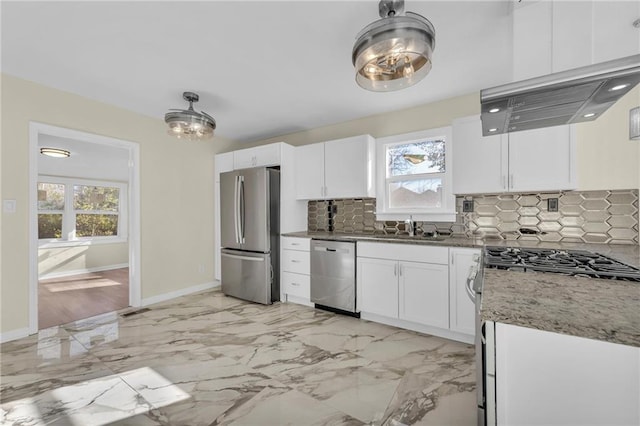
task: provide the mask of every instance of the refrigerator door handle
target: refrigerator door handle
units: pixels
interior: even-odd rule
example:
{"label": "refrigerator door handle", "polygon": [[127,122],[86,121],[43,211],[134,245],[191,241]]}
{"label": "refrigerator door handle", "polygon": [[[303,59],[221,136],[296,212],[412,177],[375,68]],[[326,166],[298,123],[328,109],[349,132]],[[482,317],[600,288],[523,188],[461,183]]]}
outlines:
{"label": "refrigerator door handle", "polygon": [[239,233],[239,219],[238,221],[239,215],[239,176],[235,176],[234,187],[234,232],[235,240],[236,244],[240,244]]}
{"label": "refrigerator door handle", "polygon": [[236,255],[228,254],[223,252],[220,256],[230,258],[241,260],[251,261],[258,262],[263,262],[266,260],[262,257],[252,257]]}
{"label": "refrigerator door handle", "polygon": [[245,197],[244,176],[239,176],[240,187],[239,191],[240,217],[240,227],[239,225],[240,232],[239,236],[240,244],[245,244]]}

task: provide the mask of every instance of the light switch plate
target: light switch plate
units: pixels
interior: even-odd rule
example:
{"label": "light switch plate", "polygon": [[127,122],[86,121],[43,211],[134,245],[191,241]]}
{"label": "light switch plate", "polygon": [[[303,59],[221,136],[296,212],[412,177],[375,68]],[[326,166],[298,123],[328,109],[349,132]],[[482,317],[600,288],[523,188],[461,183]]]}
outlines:
{"label": "light switch plate", "polygon": [[473,200],[463,200],[463,212],[466,213],[473,212],[474,208],[474,204]]}
{"label": "light switch plate", "polygon": [[16,213],[16,200],[9,199],[5,199],[4,201],[3,199],[3,213]]}
{"label": "light switch plate", "polygon": [[558,198],[549,198],[548,201],[548,211],[551,212],[558,212]]}

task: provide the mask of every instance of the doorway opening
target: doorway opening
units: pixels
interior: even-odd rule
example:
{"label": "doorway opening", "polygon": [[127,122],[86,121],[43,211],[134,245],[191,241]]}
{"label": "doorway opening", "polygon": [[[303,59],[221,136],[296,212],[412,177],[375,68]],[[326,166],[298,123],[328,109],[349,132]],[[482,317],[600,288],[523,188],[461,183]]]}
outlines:
{"label": "doorway opening", "polygon": [[[139,146],[135,143],[78,131],[32,122],[30,126],[30,222],[30,266],[29,281],[30,297],[29,326],[30,332],[133,306],[140,306],[139,231]],[[63,157],[49,157],[41,153],[42,148],[55,148]]]}

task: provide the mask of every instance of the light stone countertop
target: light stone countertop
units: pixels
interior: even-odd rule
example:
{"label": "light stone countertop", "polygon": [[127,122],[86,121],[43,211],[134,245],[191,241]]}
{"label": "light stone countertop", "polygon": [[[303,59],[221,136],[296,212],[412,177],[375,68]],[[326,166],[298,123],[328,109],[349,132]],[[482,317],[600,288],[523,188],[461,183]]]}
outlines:
{"label": "light stone countertop", "polygon": [[[640,347],[640,283],[628,281],[574,277],[554,273],[509,271],[485,268],[482,309],[481,314],[483,319],[542,330]],[[599,253],[636,267],[640,267],[640,245],[618,245],[575,243],[553,243],[532,241],[450,237],[435,240],[431,238],[410,237],[406,235],[394,236],[378,236],[362,234],[344,234],[325,232],[296,232],[282,235],[287,236],[326,239],[332,240],[433,245],[453,247],[468,247],[499,246],[587,250]]]}

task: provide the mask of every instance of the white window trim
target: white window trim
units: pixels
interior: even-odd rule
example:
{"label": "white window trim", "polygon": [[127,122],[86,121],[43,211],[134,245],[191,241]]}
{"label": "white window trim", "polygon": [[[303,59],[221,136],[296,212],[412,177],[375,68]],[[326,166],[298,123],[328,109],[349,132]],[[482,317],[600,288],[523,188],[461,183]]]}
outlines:
{"label": "white window trim", "polygon": [[[452,141],[452,127],[448,126],[428,130],[385,137],[376,139],[377,171],[377,203],[376,220],[406,220],[411,216],[413,220],[422,221],[449,222],[455,222],[456,218],[455,203],[455,197],[452,191],[452,157],[451,153]],[[442,177],[443,205],[439,208],[410,208],[392,209],[388,208],[387,191],[387,183],[386,146],[391,145],[418,142],[425,139],[443,137],[445,141],[445,172],[426,175],[425,176]]]}
{"label": "white window trim", "polygon": [[[122,182],[114,181],[95,180],[80,178],[73,178],[44,175],[38,175],[38,183],[65,184],[65,208],[62,212],[63,218],[63,233],[68,230],[67,238],[55,239],[38,239],[38,248],[52,248],[97,245],[102,244],[124,243],[128,241],[128,185]],[[105,187],[115,187],[119,189],[118,232],[118,236],[78,237],[75,236],[75,224],[74,194],[73,185],[79,185]],[[36,208],[36,214],[41,213]],[[58,213],[57,209],[51,213]],[[68,214],[69,212],[74,212],[73,214]]]}

